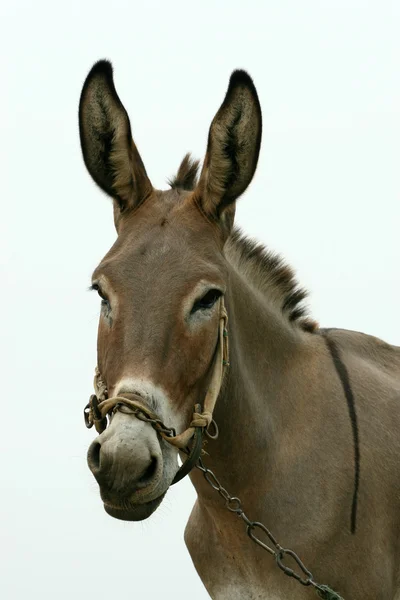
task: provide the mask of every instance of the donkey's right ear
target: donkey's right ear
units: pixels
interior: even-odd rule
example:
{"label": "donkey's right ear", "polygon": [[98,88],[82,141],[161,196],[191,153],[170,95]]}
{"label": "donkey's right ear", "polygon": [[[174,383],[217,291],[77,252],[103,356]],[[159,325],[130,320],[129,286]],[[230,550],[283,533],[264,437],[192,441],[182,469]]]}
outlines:
{"label": "donkey's right ear", "polygon": [[84,161],[89,172],[96,183],[109,195],[113,198],[121,211],[134,208],[140,205],[153,189],[140,156],[132,138],[130,123],[127,113],[118,96],[114,85],[112,65],[109,61],[101,60],[94,65],[87,77],[82,90],[79,107],[79,124],[81,145]]}

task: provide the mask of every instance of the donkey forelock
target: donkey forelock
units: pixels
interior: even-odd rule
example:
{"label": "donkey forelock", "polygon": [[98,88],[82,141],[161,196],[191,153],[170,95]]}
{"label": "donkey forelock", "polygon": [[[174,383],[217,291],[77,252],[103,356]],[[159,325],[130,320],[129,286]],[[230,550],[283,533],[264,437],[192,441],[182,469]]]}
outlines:
{"label": "donkey forelock", "polygon": [[191,157],[190,153],[187,153],[183,159],[176,175],[167,181],[172,189],[181,189],[189,191],[194,190],[197,184],[199,167],[200,162],[196,160]]}

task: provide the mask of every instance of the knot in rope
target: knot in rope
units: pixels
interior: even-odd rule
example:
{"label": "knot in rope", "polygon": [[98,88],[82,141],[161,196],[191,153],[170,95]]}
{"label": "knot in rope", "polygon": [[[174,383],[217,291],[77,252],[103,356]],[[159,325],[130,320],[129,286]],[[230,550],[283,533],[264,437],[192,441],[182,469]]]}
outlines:
{"label": "knot in rope", "polygon": [[211,412],[209,411],[203,411],[202,413],[196,412],[193,413],[192,420],[190,424],[190,427],[199,427],[207,429],[213,420],[213,416]]}

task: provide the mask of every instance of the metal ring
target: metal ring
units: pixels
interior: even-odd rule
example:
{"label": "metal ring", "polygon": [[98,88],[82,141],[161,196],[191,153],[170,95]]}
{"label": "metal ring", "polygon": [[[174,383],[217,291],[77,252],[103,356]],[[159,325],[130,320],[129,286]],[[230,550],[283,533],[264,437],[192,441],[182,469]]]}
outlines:
{"label": "metal ring", "polygon": [[89,429],[93,427],[93,422],[90,418],[91,414],[91,409],[90,402],[85,406],[84,411],[84,419],[86,427]]}
{"label": "metal ring", "polygon": [[226,501],[225,505],[228,510],[232,512],[237,514],[241,514],[243,511],[241,504],[241,500],[237,497],[229,497]]}
{"label": "metal ring", "polygon": [[94,419],[99,421],[103,418],[101,413],[98,407],[98,399],[96,395],[91,395],[89,403],[90,403]]}
{"label": "metal ring", "polygon": [[[208,438],[212,440],[216,440],[218,438],[219,434],[219,430],[216,422],[213,418],[212,420],[205,430],[205,433]],[[210,433],[210,428],[213,428],[213,433]]]}

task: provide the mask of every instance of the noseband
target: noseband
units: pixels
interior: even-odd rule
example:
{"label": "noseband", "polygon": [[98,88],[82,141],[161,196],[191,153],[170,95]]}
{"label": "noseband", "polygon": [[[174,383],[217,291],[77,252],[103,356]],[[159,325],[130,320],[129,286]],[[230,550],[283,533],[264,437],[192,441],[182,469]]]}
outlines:
{"label": "noseband", "polygon": [[218,429],[213,417],[214,408],[221,389],[226,368],[229,364],[228,334],[227,329],[228,316],[224,304],[223,297],[220,298],[219,332],[217,349],[211,381],[204,400],[203,410],[200,404],[195,405],[191,421],[187,429],[177,435],[175,429],[166,427],[156,414],[149,407],[145,405],[140,397],[127,398],[122,396],[108,397],[107,387],[98,368],[96,366],[94,382],[95,394],[91,396],[89,401],[84,410],[85,425],[90,428],[94,425],[99,434],[105,430],[109,422],[107,418],[112,416],[118,410],[125,413],[133,414],[139,419],[150,423],[157,432],[165,441],[183,451],[188,457],[177,472],[171,485],[181,480],[196,465],[202,451],[203,432],[211,439],[216,439],[218,435]]}

